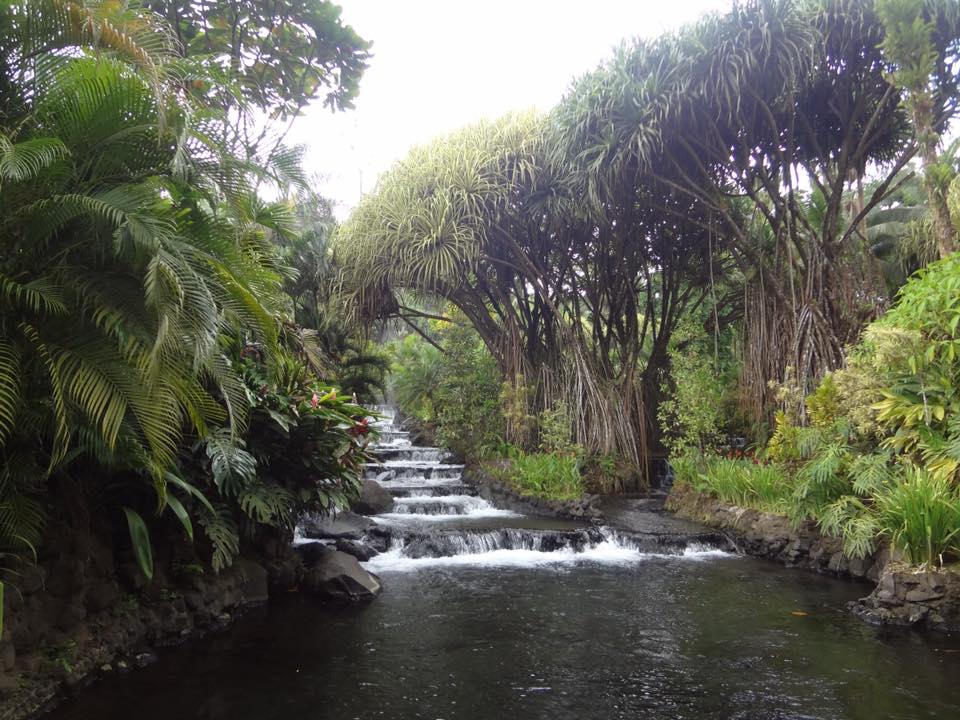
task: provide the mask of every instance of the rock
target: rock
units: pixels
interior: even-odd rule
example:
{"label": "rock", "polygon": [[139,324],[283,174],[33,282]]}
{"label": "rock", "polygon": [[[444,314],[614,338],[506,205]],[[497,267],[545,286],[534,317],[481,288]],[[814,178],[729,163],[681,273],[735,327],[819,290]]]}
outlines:
{"label": "rock", "polygon": [[0,644],[0,673],[7,672],[13,669],[16,661],[16,652],[12,642],[8,641],[2,641]]}
{"label": "rock", "polygon": [[241,591],[246,604],[265,604],[268,599],[268,572],[264,566],[250,558],[241,557],[234,563],[241,578]]}
{"label": "rock", "polygon": [[117,601],[120,595],[119,590],[115,582],[109,581],[101,581],[89,588],[86,594],[85,599],[87,610],[91,613],[97,613],[112,607]]}
{"label": "rock", "polygon": [[960,630],[960,572],[953,570],[922,570],[892,561],[883,571],[876,589],[868,596],[850,604],[851,611],[865,620],[874,624],[921,625],[932,629],[953,631]]}
{"label": "rock", "polygon": [[393,509],[394,503],[393,496],[375,480],[368,479],[363,481],[359,499],[351,505],[351,511],[364,515],[375,515],[389,512]]}
{"label": "rock", "polygon": [[390,529],[386,527],[378,526],[369,531],[367,535],[364,539],[364,543],[369,547],[379,553],[386,552],[390,547],[392,543],[392,535]]}
{"label": "rock", "polygon": [[343,552],[334,550],[321,554],[313,566],[308,567],[301,583],[302,590],[323,599],[343,601],[353,601],[371,599],[381,592],[381,585],[376,578],[361,567],[356,558]]}
{"label": "rock", "polygon": [[147,651],[136,654],[133,658],[133,664],[138,668],[143,668],[156,662],[159,658],[152,652]]}
{"label": "rock", "polygon": [[267,562],[265,567],[268,574],[268,580],[270,587],[280,588],[286,590],[296,586],[302,574],[302,563],[297,556],[292,559],[276,560]]}
{"label": "rock", "polygon": [[942,598],[944,594],[929,589],[919,588],[906,592],[905,596],[905,600],[909,602],[917,602],[921,603],[933,600],[938,600]]}
{"label": "rock", "polygon": [[327,516],[313,515],[302,517],[298,527],[305,537],[314,539],[329,538],[342,538],[360,540],[368,530],[377,526],[374,522],[368,518],[351,512],[343,512],[335,516]]}
{"label": "rock", "polygon": [[296,547],[296,552],[301,559],[304,566],[309,569],[315,566],[323,556],[334,551],[329,545],[323,542],[310,542],[301,544]]}
{"label": "rock", "polygon": [[361,542],[351,540],[341,539],[336,541],[336,549],[347,554],[351,555],[361,562],[367,561],[379,553],[378,551]]}

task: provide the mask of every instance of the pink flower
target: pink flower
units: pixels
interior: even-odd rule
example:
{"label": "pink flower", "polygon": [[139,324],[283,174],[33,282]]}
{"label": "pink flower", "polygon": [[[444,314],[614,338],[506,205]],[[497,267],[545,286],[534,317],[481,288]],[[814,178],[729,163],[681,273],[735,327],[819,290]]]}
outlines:
{"label": "pink flower", "polygon": [[310,403],[313,408],[317,407],[319,403],[319,398],[317,394],[318,393],[313,393],[312,396]]}

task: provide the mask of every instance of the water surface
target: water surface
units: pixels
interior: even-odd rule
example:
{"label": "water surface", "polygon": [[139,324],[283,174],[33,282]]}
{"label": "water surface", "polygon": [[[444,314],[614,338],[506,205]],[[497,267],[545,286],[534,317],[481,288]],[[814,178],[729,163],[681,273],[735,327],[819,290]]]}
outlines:
{"label": "water surface", "polygon": [[903,718],[960,718],[960,638],[876,629],[847,614],[844,603],[870,591],[868,586],[792,571],[754,559],[694,551],[671,557],[602,553],[509,560],[428,558],[419,563],[379,558],[385,592],[371,604],[330,610],[293,594],[242,620],[228,632],[162,654],[160,662],[126,677],[102,681],[50,715],[50,720],[124,719],[285,720],[547,718],[554,720],[590,718]]}

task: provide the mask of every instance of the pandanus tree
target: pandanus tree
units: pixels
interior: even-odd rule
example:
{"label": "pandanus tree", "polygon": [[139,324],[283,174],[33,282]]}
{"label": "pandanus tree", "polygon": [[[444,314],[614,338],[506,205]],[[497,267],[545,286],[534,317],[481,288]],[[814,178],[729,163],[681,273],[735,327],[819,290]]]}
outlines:
{"label": "pandanus tree", "polygon": [[364,199],[338,235],[337,247],[356,306],[370,318],[398,316],[412,323],[402,292],[415,291],[441,297],[455,304],[475,328],[511,383],[523,384],[537,410],[562,400],[573,410],[575,439],[594,451],[617,451],[641,466],[645,461],[653,413],[646,392],[657,386],[652,379],[663,358],[670,329],[685,305],[700,300],[709,263],[709,248],[703,226],[685,221],[685,212],[697,213],[686,199],[671,193],[662,202],[675,205],[673,215],[651,210],[637,191],[608,202],[603,215],[595,214],[578,198],[567,157],[553,142],[551,118],[524,113],[473,126],[414,151],[381,179],[375,191]]}
{"label": "pandanus tree", "polygon": [[[657,201],[663,195],[680,195],[699,209],[695,215],[683,214],[687,222],[700,224],[738,264],[746,279],[744,379],[759,417],[774,404],[767,382],[782,379],[791,367],[807,391],[824,372],[841,364],[844,345],[855,340],[864,322],[877,312],[876,272],[862,259],[862,219],[896,187],[894,180],[918,150],[880,48],[884,30],[870,0],[760,0],[736,5],[728,14],[710,16],[673,34],[624,46],[606,64],[577,84],[559,108],[564,143],[578,164],[581,192],[600,208],[634,187],[653,186],[649,201],[665,213],[677,212]],[[935,87],[932,117],[941,128],[955,110],[958,14],[954,3],[931,2],[928,9],[936,17],[930,40],[938,52],[930,77]],[[878,178],[871,196],[844,202],[868,173]]]}

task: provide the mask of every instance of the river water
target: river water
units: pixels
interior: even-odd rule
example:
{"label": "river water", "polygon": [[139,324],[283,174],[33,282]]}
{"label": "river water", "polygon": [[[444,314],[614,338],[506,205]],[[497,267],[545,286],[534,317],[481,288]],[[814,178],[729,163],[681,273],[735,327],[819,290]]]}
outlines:
{"label": "river water", "polygon": [[411,449],[400,431],[391,428],[384,437],[394,446],[380,453],[385,465],[371,468],[399,499],[393,511],[376,519],[394,537],[390,549],[366,564],[382,578],[385,591],[373,603],[341,608],[323,607],[292,594],[241,620],[227,632],[161,654],[160,661],[125,678],[107,678],[50,714],[51,720],[110,719],[307,720],[547,718],[551,720],[619,718],[863,718],[960,718],[960,637],[871,628],[846,612],[845,603],[869,592],[869,586],[814,575],[739,556],[694,536],[687,542],[662,542],[518,515],[491,507],[459,482],[459,469],[431,449]]}

